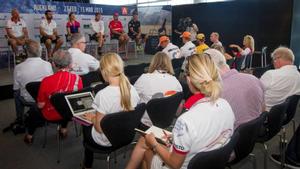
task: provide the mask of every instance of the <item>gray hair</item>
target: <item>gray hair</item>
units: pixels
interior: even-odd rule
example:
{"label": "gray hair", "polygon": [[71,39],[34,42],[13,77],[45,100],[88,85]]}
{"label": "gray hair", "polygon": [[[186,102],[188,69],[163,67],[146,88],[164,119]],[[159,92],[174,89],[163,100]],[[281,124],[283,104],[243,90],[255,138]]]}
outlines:
{"label": "gray hair", "polygon": [[71,36],[71,40],[70,41],[72,45],[76,44],[80,39],[85,38],[83,35],[79,33],[76,33]]}
{"label": "gray hair", "polygon": [[208,49],[204,51],[204,53],[209,55],[215,63],[219,69],[223,67],[223,66],[227,66],[225,56],[219,51],[215,49]]}
{"label": "gray hair", "polygon": [[279,57],[285,60],[291,61],[293,63],[295,58],[294,54],[292,50],[286,47],[282,46],[281,46],[277,48],[272,52],[271,56],[273,59],[277,57]]}
{"label": "gray hair", "polygon": [[42,49],[40,43],[31,39],[30,39],[26,41],[25,46],[27,53],[28,57],[41,57],[42,51]]}
{"label": "gray hair", "polygon": [[60,50],[56,51],[53,55],[52,60],[55,65],[58,69],[68,68],[71,64],[72,62],[72,58],[70,54],[67,50]]}

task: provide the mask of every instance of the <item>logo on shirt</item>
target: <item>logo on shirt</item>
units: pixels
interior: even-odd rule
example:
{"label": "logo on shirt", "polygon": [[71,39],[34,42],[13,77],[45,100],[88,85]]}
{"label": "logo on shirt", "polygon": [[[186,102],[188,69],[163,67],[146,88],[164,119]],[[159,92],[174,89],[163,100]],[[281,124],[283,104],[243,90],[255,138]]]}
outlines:
{"label": "logo on shirt", "polygon": [[187,130],[186,124],[181,121],[177,121],[173,129],[173,133],[176,134],[176,137],[180,137],[184,135],[185,132],[186,134]]}

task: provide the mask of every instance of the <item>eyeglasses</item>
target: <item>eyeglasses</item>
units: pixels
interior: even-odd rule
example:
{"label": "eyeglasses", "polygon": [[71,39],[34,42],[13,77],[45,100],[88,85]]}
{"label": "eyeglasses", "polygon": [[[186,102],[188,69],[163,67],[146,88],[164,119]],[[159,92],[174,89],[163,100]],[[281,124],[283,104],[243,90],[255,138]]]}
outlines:
{"label": "eyeglasses", "polygon": [[87,44],[89,42],[78,42],[80,43]]}

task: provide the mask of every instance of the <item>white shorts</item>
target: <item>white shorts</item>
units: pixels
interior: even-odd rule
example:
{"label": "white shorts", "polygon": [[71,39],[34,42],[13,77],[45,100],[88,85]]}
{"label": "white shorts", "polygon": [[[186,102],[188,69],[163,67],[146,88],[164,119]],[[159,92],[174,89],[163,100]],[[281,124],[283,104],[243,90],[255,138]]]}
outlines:
{"label": "white shorts", "polygon": [[151,169],[171,169],[167,166],[166,166],[158,155],[154,155],[152,160],[151,163]]}

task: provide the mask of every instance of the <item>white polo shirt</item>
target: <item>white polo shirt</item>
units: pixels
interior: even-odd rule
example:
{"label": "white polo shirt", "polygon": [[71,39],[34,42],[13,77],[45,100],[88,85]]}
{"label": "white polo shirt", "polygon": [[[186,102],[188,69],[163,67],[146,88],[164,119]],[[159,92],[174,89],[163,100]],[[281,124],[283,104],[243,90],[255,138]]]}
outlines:
{"label": "white polo shirt", "polygon": [[[107,87],[99,91],[96,95],[93,103],[92,106],[96,111],[101,113],[105,115],[106,114],[116,113],[124,110],[121,106],[121,97],[120,90],[119,86],[107,86]],[[98,133],[93,126],[92,131],[92,137],[96,143],[102,146],[111,146],[111,144],[107,138],[104,134],[105,133]],[[130,90],[131,98],[131,104],[133,108],[138,104],[140,99],[137,92],[133,86],[132,85]]]}
{"label": "white polo shirt", "polygon": [[265,88],[265,98],[266,110],[268,111],[275,105],[277,105],[283,103],[289,96],[297,94],[299,95],[300,93],[300,75],[295,65],[287,65],[278,69],[270,70],[263,74],[263,75],[260,79],[263,84]]}
{"label": "white polo shirt", "polygon": [[70,48],[68,50],[72,57],[72,72],[79,75],[83,75],[89,73],[90,71],[94,71],[98,69],[100,65],[99,61],[92,56],[81,51],[80,49],[76,48]]}
{"label": "white polo shirt", "polygon": [[[135,83],[134,86],[136,89],[140,97],[141,101],[141,102],[146,103],[150,100],[151,100],[152,96],[157,93],[164,93],[168,91],[175,91],[180,92],[182,91],[182,87],[178,80],[177,81],[176,77],[171,75],[167,73],[160,73],[162,72],[156,70],[152,73],[146,73],[142,75],[139,78]],[[147,113],[146,111],[141,121],[144,124],[148,126],[152,126],[153,125]]]}
{"label": "white polo shirt", "polygon": [[190,41],[186,42],[180,49],[181,55],[181,57],[185,57],[185,58],[189,56],[190,56],[195,53],[195,46],[196,48],[195,44],[192,43],[192,41]]}
{"label": "white polo shirt", "polygon": [[170,42],[162,51],[162,52],[166,53],[169,57],[170,59],[179,58],[180,58],[180,48],[179,50],[178,46],[175,45]]}
{"label": "white polo shirt", "polygon": [[206,98],[203,98],[193,105],[192,108],[178,118],[172,132],[173,134],[173,151],[180,154],[185,154],[186,157],[182,166],[181,169],[186,169],[190,160],[198,153],[201,152],[210,151],[222,147],[227,144],[235,128],[233,128],[235,119],[234,114],[229,104],[226,100],[220,98],[213,103],[206,101],[205,102]]}
{"label": "white polo shirt", "polygon": [[92,30],[96,33],[102,32],[100,33],[104,34],[104,28],[105,30],[104,26],[104,22],[101,20],[97,21],[94,19],[91,20]]}
{"label": "white polo shirt", "polygon": [[23,19],[21,19],[16,23],[10,19],[7,21],[6,28],[7,28],[12,30],[12,34],[16,37],[18,37],[16,38],[20,37],[24,35],[23,31],[23,28],[26,28],[27,27],[26,24]]}
{"label": "white polo shirt", "polygon": [[16,66],[14,70],[14,80],[13,89],[16,90],[20,89],[20,95],[28,102],[34,102],[33,98],[30,95],[25,88],[27,83],[31,82],[40,81],[45,77],[53,74],[53,72],[52,67],[50,63],[45,61],[38,57],[34,58],[28,58],[23,62],[17,65]]}
{"label": "white polo shirt", "polygon": [[52,19],[50,23],[48,23],[47,19],[43,19],[41,22],[40,27],[43,28],[44,32],[48,35],[53,35],[54,31],[54,29],[58,28],[57,27],[57,26],[56,22]]}

